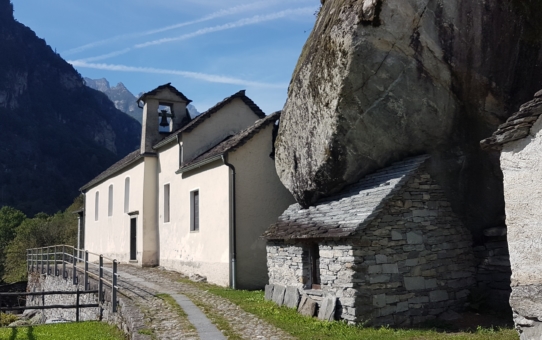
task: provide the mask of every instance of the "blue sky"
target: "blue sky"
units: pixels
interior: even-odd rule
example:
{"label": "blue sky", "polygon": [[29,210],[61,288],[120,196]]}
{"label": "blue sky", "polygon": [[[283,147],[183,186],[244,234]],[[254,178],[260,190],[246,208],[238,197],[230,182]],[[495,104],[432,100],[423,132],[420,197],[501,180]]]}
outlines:
{"label": "blue sky", "polygon": [[122,81],[130,91],[136,95],[169,82],[191,99],[200,113],[224,98],[242,89],[268,114],[281,109],[286,99],[288,83],[304,43],[313,27],[316,18],[314,14],[320,4],[320,0],[269,0],[265,1],[233,0],[226,1],[208,0],[107,0],[78,1],[70,0],[13,0],[15,18],[32,29],[66,60],[72,63],[82,76],[93,78],[107,78],[112,86]]}

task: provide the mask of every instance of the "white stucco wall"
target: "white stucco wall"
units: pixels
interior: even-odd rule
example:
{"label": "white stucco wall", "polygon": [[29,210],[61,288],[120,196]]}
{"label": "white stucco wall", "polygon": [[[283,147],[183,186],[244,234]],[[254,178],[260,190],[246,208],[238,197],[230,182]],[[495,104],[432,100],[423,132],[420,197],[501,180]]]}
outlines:
{"label": "white stucco wall", "polygon": [[269,157],[272,151],[272,135],[273,125],[270,124],[250,139],[247,143],[228,155],[228,161],[236,167],[236,196],[237,276],[237,288],[244,289],[254,289],[263,288],[268,281],[266,258],[266,241],[260,237],[266,229],[295,201],[293,197],[280,181],[276,172],[274,160]]}
{"label": "white stucco wall", "polygon": [[[139,263],[141,262],[142,250],[142,225],[141,221],[143,212],[143,182],[145,165],[142,159],[135,164],[127,168],[125,171],[110,178],[90,189],[85,194],[85,249],[89,251],[102,254],[108,257],[115,258],[120,261],[125,262],[129,262],[130,240],[130,216],[124,212],[124,202],[125,178],[130,176],[130,188],[129,211],[139,211],[139,216],[136,216],[138,228],[137,233],[137,256]],[[112,216],[108,216],[108,189],[111,184],[113,185],[113,197],[114,199]],[[99,218],[95,222],[95,194],[99,190]]]}
{"label": "white stucco wall", "polygon": [[[229,169],[219,161],[186,174],[174,174],[179,167],[179,145],[171,144],[166,148],[161,149],[159,159],[159,188],[158,201],[160,245],[160,265],[168,269],[179,271],[187,275],[196,274],[206,276],[209,282],[224,286],[229,285],[229,259],[230,255],[229,240]],[[196,232],[190,232],[190,193],[194,190],[199,190],[200,204],[200,230]],[[170,223],[164,222],[164,184],[170,184]]]}
{"label": "white stucco wall", "polygon": [[520,285],[538,284],[542,283],[542,151],[542,121],[540,117],[531,129],[531,135],[523,139],[504,145],[501,155],[501,166],[504,177],[504,185],[507,233],[512,271],[512,286]]}
{"label": "white stucco wall", "polygon": [[228,136],[233,135],[250,126],[260,118],[240,99],[236,98],[231,102],[202,122],[192,131],[187,133],[183,133],[182,137],[183,147],[183,161],[186,162],[191,160],[195,157],[217,144]]}

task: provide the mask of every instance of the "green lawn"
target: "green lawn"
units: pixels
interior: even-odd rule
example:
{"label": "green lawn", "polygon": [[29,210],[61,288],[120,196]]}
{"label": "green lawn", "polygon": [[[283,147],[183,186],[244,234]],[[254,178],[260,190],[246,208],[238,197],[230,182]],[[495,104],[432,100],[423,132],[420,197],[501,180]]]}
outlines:
{"label": "green lawn", "polygon": [[446,332],[428,328],[413,329],[371,328],[367,327],[351,326],[341,322],[325,322],[312,318],[302,316],[293,309],[278,306],[264,299],[264,293],[260,291],[253,291],[233,290],[208,284],[197,284],[187,280],[182,280],[182,282],[193,284],[216,295],[223,297],[238,305],[244,310],[255,315],[280,328],[300,339],[314,340],[341,339],[388,340],[399,339],[426,340],[439,339],[462,340],[480,340],[484,339],[499,340],[515,340],[519,339],[517,332],[512,329],[485,329],[481,328],[467,332]]}
{"label": "green lawn", "polygon": [[105,323],[92,321],[94,322],[67,323],[44,325],[30,326],[7,328],[0,328],[0,339],[5,340],[92,340],[123,340],[127,337],[117,327]]}

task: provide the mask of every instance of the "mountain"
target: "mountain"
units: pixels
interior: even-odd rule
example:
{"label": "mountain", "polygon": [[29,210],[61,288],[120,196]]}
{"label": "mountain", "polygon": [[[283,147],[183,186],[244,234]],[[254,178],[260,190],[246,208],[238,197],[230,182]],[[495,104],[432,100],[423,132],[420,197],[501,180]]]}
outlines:
{"label": "mountain", "polygon": [[136,101],[137,99],[121,82],[111,88],[109,83],[105,78],[97,79],[92,79],[85,77],[84,80],[87,86],[104,93],[114,104],[117,109],[122,111],[134,118],[141,123],[142,121],[142,108],[138,107]]}
{"label": "mountain", "polygon": [[[121,81],[115,87],[110,87],[109,81],[104,78],[98,79],[93,79],[85,77],[84,80],[87,86],[98,91],[102,92],[107,95],[110,100],[114,103],[116,108],[124,112],[134,118],[139,122],[142,123],[142,108],[138,107],[137,102],[137,97],[132,94],[124,85]],[[196,108],[190,103],[187,107],[191,118],[194,118],[200,114]]]}
{"label": "mountain", "polygon": [[0,92],[0,206],[9,205],[21,210],[30,216],[41,211],[48,213],[64,210],[78,194],[78,188],[125,155],[138,147],[141,127],[137,121],[115,108],[114,104],[102,93],[86,86],[80,74],[57,54],[29,28],[16,21],[13,16],[13,6],[9,0],[0,0]]}

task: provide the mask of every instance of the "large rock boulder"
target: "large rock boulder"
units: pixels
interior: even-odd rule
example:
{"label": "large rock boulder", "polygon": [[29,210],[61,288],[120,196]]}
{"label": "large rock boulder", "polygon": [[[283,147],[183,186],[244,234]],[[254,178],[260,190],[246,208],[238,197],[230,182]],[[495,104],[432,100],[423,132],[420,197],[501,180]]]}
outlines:
{"label": "large rock boulder", "polygon": [[523,102],[530,98],[542,82],[542,23],[537,16],[542,10],[542,2],[535,0],[460,1],[456,0],[326,0],[321,7],[315,26],[303,49],[291,81],[276,143],[276,167],[281,180],[302,206],[309,206],[319,198],[337,191],[368,173],[406,156],[423,152],[432,154],[433,171],[445,188],[456,211],[475,234],[485,228],[501,224],[504,211],[501,175],[497,153],[486,153],[480,150],[479,141],[488,136]]}

